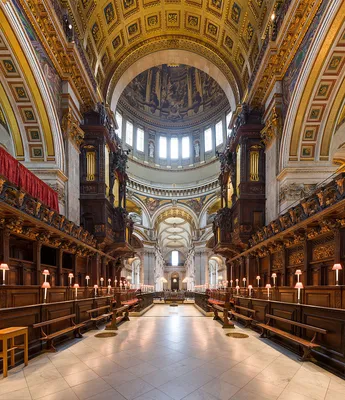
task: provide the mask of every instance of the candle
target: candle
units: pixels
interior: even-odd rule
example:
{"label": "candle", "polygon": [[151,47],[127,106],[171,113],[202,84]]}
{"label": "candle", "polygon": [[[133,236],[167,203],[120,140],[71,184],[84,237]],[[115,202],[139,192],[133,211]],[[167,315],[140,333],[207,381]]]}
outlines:
{"label": "candle", "polygon": [[101,276],[100,281],[101,286],[103,286],[104,278],[102,277]]}
{"label": "candle", "polygon": [[277,274],[276,273],[272,273],[272,275],[274,286],[276,286],[276,282]]}
{"label": "candle", "polygon": [[295,286],[296,289],[297,287],[298,295],[298,304],[300,304],[301,290],[302,288],[303,290],[303,284],[301,282],[297,282]]}
{"label": "candle", "polygon": [[245,288],[246,284],[246,279],[244,276],[243,281],[243,285]]}
{"label": "candle", "polygon": [[268,293],[268,301],[270,296],[270,291],[271,285],[270,284],[266,284],[266,286]]}
{"label": "candle", "polygon": [[252,285],[248,285],[249,293],[249,297],[251,297],[251,294],[253,286]]}
{"label": "candle", "polygon": [[261,277],[258,275],[256,278],[257,282],[257,286],[259,287],[260,285],[260,281]]}
{"label": "candle", "polygon": [[69,273],[68,275],[69,281],[69,286],[71,286],[72,282],[72,278],[74,277],[73,273]]}
{"label": "candle", "polygon": [[88,288],[88,283],[90,279],[90,276],[88,275],[86,275],[85,280],[86,278],[87,286]]}
{"label": "candle", "polygon": [[79,284],[75,283],[73,287],[75,290],[75,299],[77,299],[78,291],[79,286],[80,288]]}
{"label": "candle", "polygon": [[97,296],[97,293],[98,285],[94,285],[94,288],[95,296]]}
{"label": "candle", "polygon": [[235,294],[239,295],[239,290],[240,288],[237,284],[236,288],[236,292],[238,292]]}

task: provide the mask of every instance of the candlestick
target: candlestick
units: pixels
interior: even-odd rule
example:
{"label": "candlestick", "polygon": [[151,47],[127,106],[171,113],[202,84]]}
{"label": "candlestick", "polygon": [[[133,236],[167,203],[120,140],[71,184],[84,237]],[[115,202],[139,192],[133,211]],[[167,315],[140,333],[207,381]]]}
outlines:
{"label": "candlestick", "polygon": [[296,276],[297,274],[297,282],[300,282],[300,275],[302,275],[302,271],[299,269],[297,269],[295,273]]}
{"label": "candlestick", "polygon": [[300,304],[301,290],[302,288],[303,290],[303,284],[301,282],[297,282],[295,286],[296,289],[297,287],[298,295],[298,304]]}
{"label": "candlestick", "polygon": [[86,285],[88,288],[88,283],[90,279],[90,276],[88,275],[87,274],[85,278],[87,283]]}
{"label": "candlestick", "polygon": [[339,270],[342,270],[342,268],[341,264],[337,263],[338,264],[334,264],[332,268],[332,270],[335,270],[336,274],[336,286],[339,286]]}
{"label": "candlestick", "polygon": [[98,285],[94,285],[95,298],[97,295],[97,293]]}
{"label": "candlestick", "polygon": [[274,288],[276,286],[276,282],[277,274],[276,273],[272,273],[273,282],[274,284]]}
{"label": "candlestick", "polygon": [[257,286],[260,287],[260,281],[261,277],[258,275],[256,278],[257,282]]}
{"label": "candlestick", "polygon": [[249,297],[251,297],[251,294],[253,286],[252,285],[248,285],[249,293]]}
{"label": "candlestick", "polygon": [[246,279],[244,276],[243,281],[243,285],[245,288],[246,284]]}
{"label": "candlestick", "polygon": [[75,283],[73,287],[75,290],[75,299],[77,299],[78,291],[79,286],[80,288],[79,284]]}
{"label": "candlestick", "polygon": [[69,286],[73,285],[72,284],[72,280],[74,276],[73,273],[69,273],[68,275],[69,281]]}
{"label": "candlestick", "polygon": [[6,263],[2,263],[0,266],[0,269],[3,270],[3,284],[1,285],[3,285],[7,284],[5,282],[6,271],[10,270],[9,269],[8,265]]}
{"label": "candlestick", "polygon": [[270,284],[266,284],[266,286],[268,293],[268,301],[270,296],[270,291],[271,285]]}
{"label": "candlestick", "polygon": [[44,289],[44,303],[46,303],[47,297],[47,289],[51,287],[49,283],[50,282],[44,282],[41,287]]}
{"label": "candlestick", "polygon": [[239,295],[239,290],[240,288],[237,284],[236,288],[236,292],[238,292],[235,294]]}

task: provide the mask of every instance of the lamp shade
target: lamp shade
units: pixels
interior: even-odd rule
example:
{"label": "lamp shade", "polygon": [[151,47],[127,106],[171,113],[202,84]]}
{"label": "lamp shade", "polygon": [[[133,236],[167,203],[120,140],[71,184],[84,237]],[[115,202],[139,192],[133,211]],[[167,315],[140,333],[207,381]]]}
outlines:
{"label": "lamp shade", "polygon": [[223,280],[223,276],[221,275],[219,275],[218,278],[218,280]]}
{"label": "lamp shade", "polygon": [[256,280],[260,280],[262,278],[259,276],[260,275],[256,276]]}
{"label": "lamp shade", "polygon": [[86,275],[85,279],[88,280],[90,279],[90,276],[88,275]]}
{"label": "lamp shade", "polygon": [[303,272],[299,269],[297,269],[295,273],[295,275],[301,275],[302,273]]}
{"label": "lamp shade", "polygon": [[42,273],[44,275],[50,275],[50,273],[48,269],[44,269]]}
{"label": "lamp shade", "polygon": [[73,278],[74,277],[73,273],[69,273],[68,276],[69,278]]}
{"label": "lamp shade", "polygon": [[244,283],[246,280],[245,276],[243,279]]}
{"label": "lamp shade", "polygon": [[341,264],[337,263],[333,265],[332,270],[342,270],[342,268]]}
{"label": "lamp shade", "polygon": [[3,270],[9,270],[8,264],[4,263],[3,262],[0,266],[0,269]]}
{"label": "lamp shade", "polygon": [[127,280],[131,280],[133,278],[129,275],[127,276],[126,277]]}
{"label": "lamp shade", "polygon": [[41,287],[41,288],[46,289],[50,289],[51,287],[49,282],[44,282]]}
{"label": "lamp shade", "polygon": [[272,273],[272,277],[271,275],[272,278],[277,278],[277,274],[276,273]]}
{"label": "lamp shade", "polygon": [[303,289],[304,287],[302,282],[298,282],[295,284],[295,288],[298,289]]}
{"label": "lamp shade", "polygon": [[253,289],[253,286],[252,285],[248,285],[248,289]]}
{"label": "lamp shade", "polygon": [[97,289],[98,287],[98,285],[94,285],[94,288]]}
{"label": "lamp shade", "polygon": [[77,283],[73,285],[73,289],[74,288],[76,289],[80,287],[79,284],[78,285]]}
{"label": "lamp shade", "polygon": [[241,288],[237,285],[236,288],[237,290]]}
{"label": "lamp shade", "polygon": [[265,288],[266,287],[268,289],[272,288],[271,287],[271,284],[266,284]]}

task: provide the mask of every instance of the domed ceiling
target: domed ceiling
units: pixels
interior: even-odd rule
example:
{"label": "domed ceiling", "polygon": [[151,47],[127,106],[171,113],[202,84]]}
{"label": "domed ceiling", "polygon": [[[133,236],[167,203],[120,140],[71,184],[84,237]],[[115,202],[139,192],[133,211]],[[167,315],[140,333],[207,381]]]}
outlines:
{"label": "domed ceiling", "polygon": [[170,65],[164,64],[159,66],[149,69],[137,76],[125,89],[120,98],[120,102],[121,106],[129,111],[131,115],[136,116],[147,123],[153,126],[162,126],[166,128],[170,127],[175,128],[179,126],[187,127],[207,121],[210,116],[214,116],[229,107],[228,100],[224,92],[217,82],[204,72],[192,67],[185,65]]}

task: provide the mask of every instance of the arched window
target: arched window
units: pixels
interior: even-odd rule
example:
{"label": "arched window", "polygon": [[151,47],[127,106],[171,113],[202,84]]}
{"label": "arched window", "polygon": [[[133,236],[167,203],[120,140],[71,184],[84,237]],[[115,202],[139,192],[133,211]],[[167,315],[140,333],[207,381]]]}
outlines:
{"label": "arched window", "polygon": [[118,127],[117,131],[116,129],[116,133],[120,139],[121,137],[122,139],[122,124],[123,126],[122,122],[123,122],[122,114],[120,114],[117,110],[115,116]]}
{"label": "arched window", "polygon": [[211,128],[209,128],[204,131],[204,138],[205,148],[205,152],[207,152],[211,151],[213,147],[212,140],[212,132]]}
{"label": "arched window", "polygon": [[160,136],[159,143],[159,157],[162,159],[166,159],[167,157],[167,138],[164,136]]}
{"label": "arched window", "polygon": [[136,147],[138,151],[143,152],[144,152],[144,130],[142,128],[138,128],[137,130],[137,134]]}
{"label": "arched window", "polygon": [[175,250],[173,250],[171,254],[171,262],[172,266],[178,266],[179,264],[179,252]]}
{"label": "arched window", "polygon": [[126,121],[126,144],[127,144],[132,147],[133,145],[133,125],[130,121]]}
{"label": "arched window", "polygon": [[223,124],[221,119],[215,126],[216,134],[216,147],[222,144],[223,142]]}
{"label": "arched window", "polygon": [[186,136],[182,138],[182,158],[185,159],[189,158],[190,156],[190,140],[189,136]]}
{"label": "arched window", "polygon": [[171,159],[175,160],[179,158],[179,151],[178,144],[179,146],[178,138],[176,137],[172,137],[170,141],[170,155]]}

